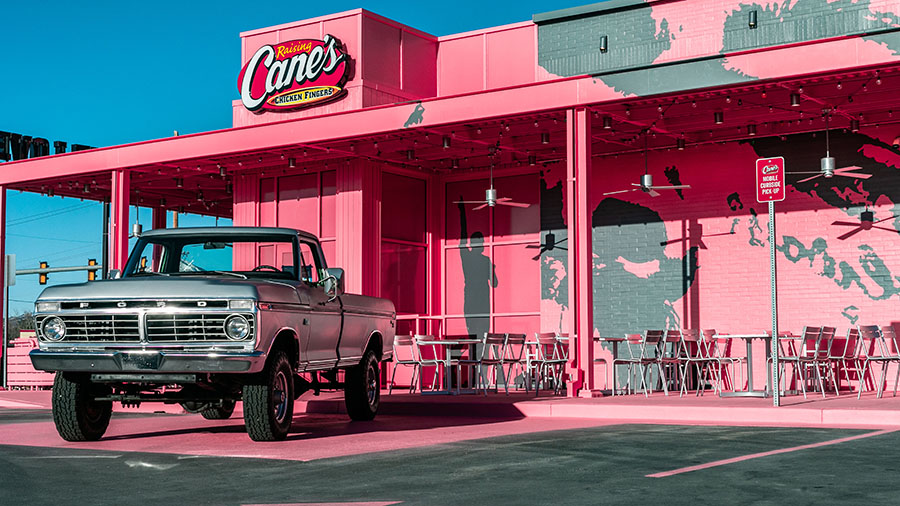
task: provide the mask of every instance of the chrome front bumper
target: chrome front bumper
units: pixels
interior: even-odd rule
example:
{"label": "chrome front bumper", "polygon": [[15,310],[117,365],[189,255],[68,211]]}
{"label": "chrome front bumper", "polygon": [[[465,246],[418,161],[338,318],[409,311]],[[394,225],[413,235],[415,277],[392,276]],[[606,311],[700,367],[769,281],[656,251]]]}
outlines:
{"label": "chrome front bumper", "polygon": [[30,352],[30,358],[35,369],[46,371],[101,372],[188,373],[250,373],[262,371],[267,356],[261,351],[245,352],[198,352],[154,350],[114,351],[46,351],[37,349]]}

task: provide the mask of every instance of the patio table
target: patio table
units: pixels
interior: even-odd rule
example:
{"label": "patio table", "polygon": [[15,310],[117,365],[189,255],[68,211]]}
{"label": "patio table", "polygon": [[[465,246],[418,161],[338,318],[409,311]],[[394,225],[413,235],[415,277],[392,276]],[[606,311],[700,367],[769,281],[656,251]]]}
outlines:
{"label": "patio table", "polygon": [[[772,392],[771,377],[771,364],[769,360],[771,356],[771,333],[759,333],[757,334],[716,334],[716,338],[735,339],[740,339],[745,341],[747,354],[747,390],[727,392],[720,392],[719,397],[766,397],[770,396]],[[765,341],[767,369],[766,384],[765,388],[760,390],[755,389],[753,382],[753,362],[752,341],[756,339]],[[779,333],[779,338],[794,339],[793,335],[789,333]]]}
{"label": "patio table", "polygon": [[483,343],[483,339],[471,338],[449,338],[445,339],[420,341],[418,345],[425,346],[433,346],[436,351],[441,350],[437,355],[440,356],[439,361],[443,362],[444,366],[443,378],[441,382],[443,387],[441,390],[423,391],[422,395],[451,395],[465,393],[474,393],[476,389],[460,389],[460,378],[457,378],[457,385],[455,391],[452,387],[452,370],[454,365],[451,352],[454,350],[467,350],[471,358],[477,344]]}
{"label": "patio table", "polygon": [[[746,344],[747,360],[747,390],[718,393],[720,397],[769,397],[771,390],[771,371],[768,365],[768,359],[771,355],[770,348],[771,335],[766,333],[758,334],[717,334],[715,338],[736,339],[744,340]],[[765,344],[767,363],[767,374],[766,387],[761,390],[754,389],[753,378],[753,362],[752,341],[755,339],[763,340]]]}
{"label": "patio table", "polygon": [[[601,343],[612,343],[612,362],[607,367],[607,371],[611,371],[612,379],[612,387],[611,394],[614,396],[617,392],[617,376],[615,368],[615,360],[618,359],[618,350],[619,344],[627,340],[623,337],[597,337],[595,336],[593,341]],[[603,393],[605,394],[605,389]]]}

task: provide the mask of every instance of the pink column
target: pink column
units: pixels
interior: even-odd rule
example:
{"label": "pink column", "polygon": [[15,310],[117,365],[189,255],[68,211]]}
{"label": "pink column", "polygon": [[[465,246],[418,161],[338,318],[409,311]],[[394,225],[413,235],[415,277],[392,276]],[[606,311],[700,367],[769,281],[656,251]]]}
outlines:
{"label": "pink column", "polygon": [[152,229],[161,229],[167,227],[167,209],[159,207],[152,208]]}
{"label": "pink column", "polygon": [[[6,272],[5,271],[5,249],[6,227],[6,185],[0,185],[0,282],[5,281]],[[8,370],[7,343],[0,333],[0,360],[2,360],[3,373],[2,382],[3,387],[7,386]],[[6,302],[7,293],[4,282],[2,289],[2,303],[0,303],[0,326],[3,332],[7,332],[5,324],[7,301]]]}
{"label": "pink column", "polygon": [[567,202],[568,234],[570,247],[568,251],[569,277],[569,295],[570,315],[575,321],[570,325],[578,339],[570,339],[570,369],[572,381],[568,383],[568,395],[591,396],[594,385],[593,358],[593,314],[592,281],[593,270],[591,225],[589,204],[590,198],[591,156],[591,135],[590,112],[583,108],[567,111]]}
{"label": "pink column", "polygon": [[347,292],[376,296],[380,294],[381,177],[381,170],[379,166],[367,160],[355,160],[347,164],[342,164],[337,168],[336,266],[345,270],[345,288]]}
{"label": "pink column", "polygon": [[130,173],[125,170],[112,171],[110,225],[110,237],[109,241],[111,269],[123,269],[127,260],[128,251],[129,215]]}
{"label": "pink column", "polygon": [[593,333],[594,326],[593,319],[594,308],[592,279],[593,275],[592,232],[590,201],[592,167],[591,124],[589,111],[585,109],[578,109],[575,114],[576,174],[576,226],[576,260],[578,277],[577,290],[577,322],[576,327],[579,338],[579,366],[583,373],[582,394],[591,395],[591,391],[595,386],[593,362],[594,358]]}

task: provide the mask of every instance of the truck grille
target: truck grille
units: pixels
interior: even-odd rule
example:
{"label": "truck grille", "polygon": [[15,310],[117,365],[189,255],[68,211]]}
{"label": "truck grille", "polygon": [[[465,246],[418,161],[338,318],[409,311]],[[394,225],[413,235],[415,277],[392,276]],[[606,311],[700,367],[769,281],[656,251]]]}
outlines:
{"label": "truck grille", "polygon": [[66,326],[66,335],[63,341],[99,341],[122,342],[140,342],[139,319],[137,314],[125,314],[97,315],[60,315]]}
{"label": "truck grille", "polygon": [[[145,338],[148,343],[214,341],[229,341],[224,331],[224,321],[234,313],[147,313],[145,317]],[[90,314],[78,315],[56,314],[66,324],[66,335],[60,342],[96,342],[141,343],[140,318],[138,314]],[[241,313],[251,324],[251,336],[255,335],[255,319],[253,313]],[[51,315],[37,318],[36,324],[40,333],[45,319]]]}
{"label": "truck grille", "polygon": [[[146,314],[146,334],[148,342],[216,341],[228,340],[224,330],[224,322],[231,315],[226,313],[198,313],[158,314]],[[252,314],[244,314],[251,324],[251,337],[254,333],[254,319]]]}

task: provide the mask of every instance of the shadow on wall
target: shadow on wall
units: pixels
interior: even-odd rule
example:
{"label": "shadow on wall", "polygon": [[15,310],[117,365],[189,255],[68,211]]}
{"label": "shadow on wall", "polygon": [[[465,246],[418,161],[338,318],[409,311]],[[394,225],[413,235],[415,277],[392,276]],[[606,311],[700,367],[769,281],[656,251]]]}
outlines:
{"label": "shadow on wall", "polygon": [[[466,318],[467,332],[472,335],[481,336],[490,330],[490,318],[483,316],[491,313],[490,299],[490,289],[499,286],[494,267],[489,257],[484,251],[484,234],[479,231],[472,232],[469,237],[465,206],[461,201],[458,205],[460,220],[460,254],[464,279],[464,298],[463,307]],[[459,201],[463,200],[461,195]]]}
{"label": "shadow on wall", "polygon": [[593,277],[594,327],[602,336],[620,336],[626,333],[634,333],[650,328],[679,328],[683,325],[674,304],[685,295],[695,281],[698,266],[696,246],[691,246],[684,258],[668,258],[664,252],[668,237],[665,225],[658,213],[646,207],[614,198],[608,198],[601,201],[592,214],[594,267]]}

